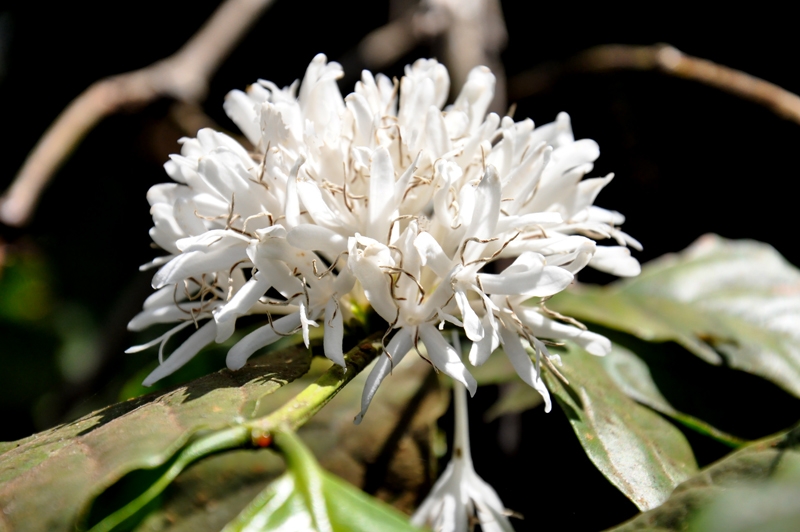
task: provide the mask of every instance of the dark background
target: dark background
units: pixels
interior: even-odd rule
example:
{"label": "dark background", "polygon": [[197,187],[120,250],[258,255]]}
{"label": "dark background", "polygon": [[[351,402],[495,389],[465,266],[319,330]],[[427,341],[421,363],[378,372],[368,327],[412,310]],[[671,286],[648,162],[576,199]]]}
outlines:
{"label": "dark background", "polygon": [[[178,151],[179,130],[167,118],[170,101],[160,101],[142,109],[108,118],[87,137],[45,193],[31,225],[21,230],[0,226],[0,238],[6,242],[6,267],[0,276],[0,440],[18,439],[138,391],[138,383],[154,364],[152,351],[128,356],[121,351],[138,340],[124,329],[149,292],[149,273],[139,274],[137,267],[154,257],[147,231],[151,225],[145,194],[150,186],[168,179],[161,166],[169,153]],[[714,232],[729,238],[752,238],[770,243],[794,264],[800,264],[800,251],[795,244],[797,158],[800,125],[780,118],[767,109],[706,86],[652,72],[566,74],[544,92],[519,100],[515,118],[531,117],[538,125],[552,121],[560,110],[570,112],[576,136],[597,139],[603,151],[593,175],[617,174],[615,179],[600,195],[596,204],[623,212],[628,218],[624,228],[644,244],[641,262],[682,249],[703,233]],[[135,3],[0,3],[0,123],[3,129],[0,187],[5,188],[38,138],[67,103],[98,78],[142,67],[170,54],[189,38],[216,7],[217,1],[173,2],[142,0]],[[800,78],[796,66],[797,37],[794,18],[767,9],[712,14],[666,7],[617,12],[598,6],[590,11],[565,2],[538,5],[507,1],[502,3],[510,38],[503,59],[509,78],[544,63],[562,61],[591,46],[607,43],[651,44],[664,41],[687,53],[742,70],[800,93]],[[517,529],[554,526],[591,530],[609,526],[634,514],[636,509],[601,476],[586,459],[565,418],[558,411],[545,415],[541,409],[522,415],[521,441],[515,455],[503,455],[496,446],[497,423],[482,427],[475,423],[496,392],[489,390],[478,395],[472,431],[483,434],[474,444],[477,471],[494,485],[506,504],[527,516]],[[225,93],[264,77],[284,86],[301,77],[310,59],[319,51],[346,65],[342,93],[350,92],[361,68],[354,49],[366,33],[388,21],[388,4],[381,2],[310,2],[278,0],[214,76],[204,109],[221,126],[234,129],[221,110]],[[770,401],[782,401],[796,412],[797,403],[759,379],[730,371],[727,380],[708,375],[703,364],[669,344],[661,356],[675,360],[671,371],[699,390],[687,400],[697,409],[709,404],[724,412],[721,428],[754,438],[785,427],[793,416],[758,410]],[[222,366],[222,357],[203,356],[171,382],[179,382]],[[726,450],[690,435],[702,464],[721,456]],[[425,42],[403,59],[409,61],[432,52]],[[401,75],[403,62],[384,70],[391,75]],[[600,275],[587,275],[582,280],[608,281]],[[723,390],[732,399],[714,402]]]}

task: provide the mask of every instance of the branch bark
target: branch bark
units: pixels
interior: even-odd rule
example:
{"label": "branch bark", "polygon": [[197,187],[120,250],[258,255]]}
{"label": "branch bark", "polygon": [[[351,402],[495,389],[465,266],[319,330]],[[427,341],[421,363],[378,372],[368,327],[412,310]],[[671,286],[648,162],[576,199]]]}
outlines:
{"label": "branch bark", "polygon": [[11,186],[0,199],[0,221],[10,226],[22,226],[28,222],[44,187],[86,135],[104,118],[123,109],[143,106],[161,97],[170,97],[182,102],[195,103],[203,100],[207,93],[209,79],[236,45],[274,0],[225,0],[210,18],[186,44],[170,57],[139,70],[114,76],[95,82],[67,106],[46,131],[26,159]]}
{"label": "branch bark", "polygon": [[520,74],[509,81],[510,99],[515,100],[537,94],[551,87],[558,78],[571,73],[586,72],[606,72],[618,70],[657,70],[669,75],[700,82],[767,107],[780,116],[800,124],[800,97],[772,83],[738,70],[703,59],[684,54],[672,46],[662,44],[649,46],[621,45],[600,45],[580,53],[561,64],[547,64]]}

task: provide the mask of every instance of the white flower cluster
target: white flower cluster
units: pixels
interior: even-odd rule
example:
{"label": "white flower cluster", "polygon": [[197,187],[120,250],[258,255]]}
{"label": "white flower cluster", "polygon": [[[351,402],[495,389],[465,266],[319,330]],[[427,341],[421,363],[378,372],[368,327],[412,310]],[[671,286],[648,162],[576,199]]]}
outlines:
{"label": "white flower cluster", "polygon": [[[440,331],[445,321],[461,328],[472,343],[468,361],[480,366],[501,344],[519,375],[551,404],[538,367],[551,358],[541,339],[571,339],[598,356],[610,350],[607,339],[577,327],[537,303],[569,286],[576,272],[588,265],[618,275],[637,275],[640,267],[627,248],[640,245],[618,229],[624,216],[593,206],[595,196],[613,177],[583,179],[600,153],[594,140],[574,140],[568,115],[560,114],[555,122],[535,129],[532,120],[517,121],[488,112],[496,79],[486,67],[476,67],[453,104],[443,108],[450,90],[447,69],[434,60],[416,60],[399,82],[365,71],[354,92],[342,98],[336,82],[342,75],[341,66],[318,54],[309,65],[302,83],[281,89],[267,80],[229,94],[223,108],[255,148],[252,153],[229,136],[204,128],[195,139],[183,139],[182,151],[164,166],[175,183],[156,185],[148,193],[154,225],[150,233],[155,243],[170,254],[155,260],[154,293],[128,327],[136,331],[157,323],[181,322],[166,334],[130,352],[161,344],[160,364],[144,382],[148,385],[178,369],[208,344],[230,339],[239,316],[262,315],[266,323],[237,342],[227,354],[228,368],[239,369],[254,352],[286,335],[301,331],[307,344],[310,327],[324,327],[324,354],[343,366],[343,323],[369,306],[386,322],[388,345],[371,372],[364,393],[359,421],[382,379],[414,348],[434,366],[475,392],[477,383]],[[198,329],[164,361],[163,346],[175,332],[190,325]],[[498,259],[514,259],[502,272],[492,268]],[[594,240],[610,238],[619,245],[599,247]]]}

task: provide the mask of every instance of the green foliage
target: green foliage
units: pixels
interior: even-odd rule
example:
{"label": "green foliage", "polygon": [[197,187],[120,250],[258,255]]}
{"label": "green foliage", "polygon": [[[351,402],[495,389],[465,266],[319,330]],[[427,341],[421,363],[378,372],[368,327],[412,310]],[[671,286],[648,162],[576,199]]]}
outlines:
{"label": "green foliage", "polygon": [[673,488],[697,471],[692,450],[681,432],[657,414],[633,401],[622,392],[604,370],[597,358],[576,347],[572,347],[565,356],[561,370],[569,385],[549,373],[545,373],[548,386],[565,412],[579,440],[590,459],[607,478],[641,509],[652,509],[666,500]]}
{"label": "green foliage", "polygon": [[643,360],[627,349],[614,343],[611,353],[601,359],[601,363],[610,377],[623,392],[633,399],[695,430],[731,447],[738,447],[746,443],[746,441],[723,432],[695,417],[682,413],[675,409],[663,395],[654,381],[647,365]]}
{"label": "green foliage", "polygon": [[32,436],[23,440],[3,444],[4,454],[0,455],[0,504],[4,509],[6,523],[27,530],[68,530],[86,511],[91,500],[128,473],[137,469],[158,467],[163,464],[195,434],[202,430],[217,429],[252,417],[261,399],[307,371],[311,355],[303,348],[272,354],[267,360],[237,372],[225,370],[212,374],[170,391],[141,397],[100,410],[76,421]]}
{"label": "green foliage", "polygon": [[730,241],[714,235],[705,235],[682,253],[667,255],[646,265],[639,277],[617,282],[604,288],[583,286],[578,290],[562,292],[547,304],[564,314],[626,332],[646,340],[662,342],[672,340],[708,362],[718,364],[724,360],[728,365],[771,380],[800,398],[800,331],[794,324],[800,311],[800,273],[769,245],[752,241]]}
{"label": "green foliage", "polygon": [[[368,342],[348,353],[351,368],[345,373],[299,346],[274,351],[237,372],[221,371],[176,388],[132,399],[23,440],[0,444],[0,506],[5,514],[0,529],[71,530],[82,524],[104,530],[133,527],[137,532],[251,530],[283,526],[316,530],[412,530],[406,519],[372,494],[409,513],[435,479],[435,424],[448,406],[448,392],[424,363],[399,365],[381,388],[361,426],[353,426],[367,372],[358,373],[375,354],[378,344]],[[544,377],[589,458],[612,483],[644,512],[616,530],[789,530],[800,518],[794,503],[800,495],[800,458],[796,431],[750,444],[674,407],[646,361],[652,344],[614,345],[608,357],[595,357],[568,343],[562,355],[564,381],[545,367]],[[547,306],[565,314],[655,342],[675,341],[708,362],[727,364],[767,379],[800,397],[800,337],[792,325],[799,302],[800,274],[767,245],[706,236],[684,252],[647,264],[638,278],[600,288],[578,287],[547,302]],[[501,385],[499,399],[485,415],[488,420],[540,406],[540,394],[520,382],[501,349],[473,373],[481,386]],[[682,432],[663,417],[739,450],[698,473],[694,454]],[[276,437],[276,446],[287,460],[288,470],[271,450],[244,450],[258,437]],[[9,276],[2,280],[35,295],[37,284]],[[0,310],[5,320],[37,320],[10,307]],[[287,423],[298,432],[305,443],[280,428]]]}
{"label": "green foliage", "polygon": [[656,509],[643,513],[621,526],[614,528],[612,532],[627,532],[644,531],[669,532],[689,529],[694,532],[707,531],[745,532],[766,531],[772,532],[796,530],[800,516],[797,495],[800,491],[800,429],[796,429],[756,442],[737,451],[704,469],[678,486],[667,500]]}
{"label": "green foliage", "polygon": [[391,507],[321,469],[310,451],[297,436],[290,432],[282,432],[275,435],[275,443],[287,459],[288,471],[264,490],[230,523],[224,528],[222,532],[236,532],[285,529],[321,532],[332,532],[413,531],[418,530],[409,524],[407,518]]}

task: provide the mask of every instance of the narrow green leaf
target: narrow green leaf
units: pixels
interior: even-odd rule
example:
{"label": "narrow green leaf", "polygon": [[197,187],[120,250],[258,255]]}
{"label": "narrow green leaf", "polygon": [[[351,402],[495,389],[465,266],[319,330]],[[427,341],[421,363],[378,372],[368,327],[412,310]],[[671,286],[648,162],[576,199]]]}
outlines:
{"label": "narrow green leaf", "polygon": [[[109,515],[92,528],[90,532],[109,532],[141,511],[173,481],[189,464],[218,452],[240,448],[253,444],[259,447],[267,446],[274,434],[301,426],[316,412],[336,396],[341,389],[364,369],[379,354],[380,344],[376,341],[380,333],[375,333],[345,354],[346,370],[334,364],[316,380],[291,400],[267,416],[204,434],[181,450],[169,467],[150,487],[133,500]],[[309,470],[303,469],[297,479],[301,481],[305,492],[318,497],[307,501],[310,508],[317,510],[323,507],[319,494],[319,479],[313,476],[304,476]],[[326,526],[324,513],[314,512],[315,526],[326,532],[331,528]],[[290,464],[303,464],[304,456],[290,453]]]}
{"label": "narrow green leaf", "polygon": [[570,346],[569,352],[563,357],[562,372],[570,384],[566,384],[548,372],[544,373],[548,386],[565,412],[587,455],[603,474],[635,504],[641,509],[651,509],[662,503],[676,486],[694,473],[697,468],[691,449],[680,431],[653,411],[638,404],[623,393],[605,371],[599,359],[574,346]]}
{"label": "narrow green leaf", "polygon": [[[353,418],[361,407],[361,393],[369,371],[363,371],[297,432],[323,467],[349,484],[366,489],[405,511],[412,511],[417,492],[435,481],[435,472],[431,467],[436,461],[431,448],[437,418],[447,410],[449,394],[431,373],[430,365],[420,359],[409,358],[396,367],[374,398],[369,413],[360,425],[353,425]],[[267,449],[258,451],[235,451],[207,458],[181,473],[164,493],[161,505],[136,528],[136,532],[217,532],[241,512],[268,483],[284,472],[283,462],[276,453]],[[331,365],[316,357],[308,373],[260,402],[256,412],[265,415],[276,410],[318,378]]]}
{"label": "narrow green leaf", "polygon": [[769,245],[748,240],[732,241],[713,235],[705,235],[680,254],[667,255],[644,266],[641,276],[600,288],[583,286],[561,293],[547,304],[556,310],[574,317],[624,331],[650,341],[675,341],[710,363],[721,363],[723,355],[730,366],[764,377],[800,397],[800,271],[786,261]]}
{"label": "narrow green leaf", "polygon": [[[761,440],[745,447],[712,464],[678,486],[661,506],[641,514],[612,530],[618,532],[655,531],[660,532],[692,530],[696,532],[716,530],[735,531],[761,531],[796,530],[797,520],[793,521],[794,528],[780,528],[783,518],[797,516],[797,498],[787,498],[798,492],[798,472],[800,468],[800,427],[791,431]],[[708,507],[696,523],[692,523],[702,509]],[[777,528],[766,526],[773,517]],[[764,498],[765,494],[778,498],[770,502]],[[727,512],[726,520],[722,522],[720,511]]]}
{"label": "narrow green leaf", "polygon": [[161,504],[135,528],[135,532],[218,532],[257,496],[269,482],[276,480],[285,470],[284,462],[278,454],[268,449],[253,450],[237,450],[208,457],[182,472],[163,494]]}
{"label": "narrow green leaf", "polygon": [[398,532],[420,532],[408,522],[408,517],[402,514],[387,504],[374,497],[370,496],[334,475],[323,472],[323,487],[333,527],[336,532],[370,532],[375,531]]}
{"label": "narrow green leaf", "polygon": [[287,462],[287,466],[293,478],[296,492],[300,493],[304,509],[310,516],[313,529],[319,532],[331,532],[332,528],[326,505],[326,498],[323,492],[322,471],[311,452],[293,431],[277,432],[274,437],[274,442],[276,446],[283,454]]}
{"label": "narrow green leaf", "polygon": [[[449,393],[440,387],[428,364],[420,359],[407,358],[386,380],[371,404],[369,413],[360,425],[353,425],[353,418],[360,409],[361,393],[369,371],[363,371],[297,432],[323,467],[349,484],[366,489],[405,511],[413,510],[417,492],[435,481],[435,473],[430,466],[436,462],[431,448],[436,419],[447,409]],[[217,532],[238,515],[270,481],[274,480],[286,469],[277,454],[269,450],[231,452],[206,458],[183,472],[164,493],[163,503],[136,528],[136,532]],[[316,357],[308,374],[260,401],[257,411],[264,415],[275,411],[319,377],[331,365]],[[332,521],[336,521],[335,509],[329,509]]]}
{"label": "narrow green leaf", "polygon": [[400,532],[418,531],[409,524],[407,518],[386,504],[362,492],[348,483],[321,469],[314,459],[310,451],[297,436],[289,431],[275,434],[275,443],[286,456],[289,471],[272,483],[260,494],[230,523],[226,526],[223,532],[244,532],[268,530],[306,530],[318,532],[329,530],[337,532],[371,532],[375,531]]}
{"label": "narrow green leaf", "polygon": [[0,505],[6,522],[13,528],[35,531],[72,530],[75,523],[99,493],[134,469],[160,467],[195,434],[202,429],[218,429],[252,417],[258,400],[305,373],[309,367],[310,355],[306,349],[290,349],[285,351],[272,353],[265,359],[235,372],[224,370],[171,390],[134,399],[102,409],[72,423],[66,424],[5,446],[6,452],[0,455]]}

